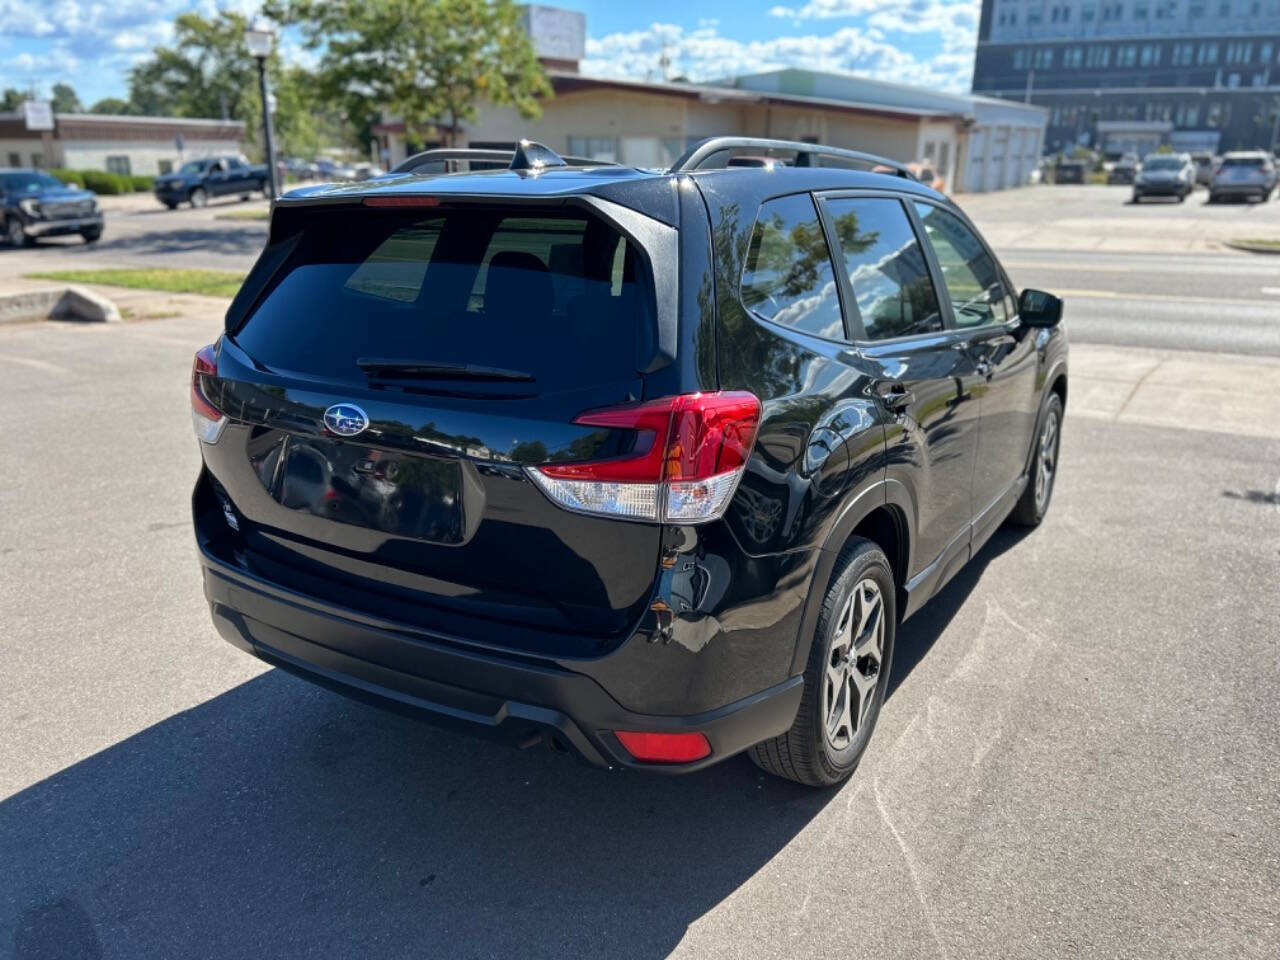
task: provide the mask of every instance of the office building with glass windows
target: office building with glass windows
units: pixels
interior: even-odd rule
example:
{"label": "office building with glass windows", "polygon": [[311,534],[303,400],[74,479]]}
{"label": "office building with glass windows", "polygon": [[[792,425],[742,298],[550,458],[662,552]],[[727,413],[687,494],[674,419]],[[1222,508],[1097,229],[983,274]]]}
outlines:
{"label": "office building with glass windows", "polygon": [[1277,149],[1280,136],[1280,0],[983,0],[973,80],[973,92],[1040,105],[1050,110],[1045,151],[1067,150],[1076,145],[1094,146],[1110,153],[1133,151],[1141,154],[1165,144],[1177,150],[1218,152],[1251,148]]}

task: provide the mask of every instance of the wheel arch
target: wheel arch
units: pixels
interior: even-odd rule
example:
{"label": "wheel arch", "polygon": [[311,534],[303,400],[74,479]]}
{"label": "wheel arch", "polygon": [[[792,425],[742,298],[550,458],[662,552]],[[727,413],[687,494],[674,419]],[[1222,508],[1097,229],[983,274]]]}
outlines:
{"label": "wheel arch", "polygon": [[893,572],[897,615],[900,620],[906,601],[905,588],[912,562],[913,528],[912,503],[902,483],[882,479],[850,499],[833,525],[817,554],[793,655],[792,675],[802,672],[807,662],[825,592],[835,572],[835,565],[846,545],[854,538],[863,538],[875,543],[886,554]]}

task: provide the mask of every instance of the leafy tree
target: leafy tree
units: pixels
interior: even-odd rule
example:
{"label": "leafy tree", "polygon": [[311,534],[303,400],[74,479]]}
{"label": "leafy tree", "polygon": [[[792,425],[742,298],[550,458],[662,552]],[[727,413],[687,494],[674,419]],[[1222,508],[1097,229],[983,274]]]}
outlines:
{"label": "leafy tree", "polygon": [[380,108],[404,118],[407,140],[423,140],[431,129],[438,129],[448,143],[455,143],[461,123],[475,120],[479,101],[515,108],[526,119],[540,115],[539,98],[551,96],[551,88],[512,0],[269,0],[265,9],[276,21],[299,24],[310,49],[323,48],[319,78],[321,91],[331,99],[343,101],[355,117]]}
{"label": "leafy tree", "polygon": [[[248,18],[237,12],[221,11],[208,19],[196,13],[181,14],[175,21],[174,46],[154,48],[152,56],[134,67],[130,75],[130,113],[137,113],[210,118],[225,117],[244,122],[250,139],[260,139],[262,120],[256,61],[245,50],[243,38]],[[283,67],[277,49],[266,61],[276,99],[275,126],[280,152],[313,152],[322,139],[333,142],[349,132],[337,118],[316,99],[315,80],[299,66]]]}
{"label": "leafy tree", "polygon": [[0,100],[0,111],[12,113],[20,111],[24,102],[29,98],[27,94],[18,90],[11,88],[6,88]]}
{"label": "leafy tree", "polygon": [[127,101],[117,97],[106,97],[96,102],[89,108],[89,112],[93,114],[120,115],[130,114],[134,112],[132,105]]}
{"label": "leafy tree", "polygon": [[51,106],[54,113],[78,113],[83,112],[83,106],[75,90],[71,85],[64,83],[55,83],[52,88]]}

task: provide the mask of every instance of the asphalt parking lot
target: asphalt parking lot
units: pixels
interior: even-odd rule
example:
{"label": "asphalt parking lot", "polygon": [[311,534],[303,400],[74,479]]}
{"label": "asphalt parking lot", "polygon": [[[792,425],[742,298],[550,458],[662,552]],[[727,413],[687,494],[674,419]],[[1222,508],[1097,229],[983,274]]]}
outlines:
{"label": "asphalt parking lot", "polygon": [[[184,393],[192,351],[220,330],[220,304],[195,302],[180,315],[114,325],[30,324],[0,328],[0,806],[0,955],[31,958],[405,956],[476,957],[1274,957],[1280,954],[1280,723],[1280,438],[1135,424],[1068,407],[1058,487],[1047,522],[1030,534],[1004,530],[900,635],[888,702],[860,771],[840,790],[813,792],[763,775],[741,757],[694,777],[656,778],[591,771],[547,751],[513,752],[351,703],[257,663],[219,640],[208,621],[189,526],[189,495],[199,462]],[[52,249],[0,255],[0,272],[36,253],[88,257]],[[1104,276],[1077,270],[1082,285],[1104,290]],[[1240,311],[1227,302],[1213,320],[1234,324]]]}

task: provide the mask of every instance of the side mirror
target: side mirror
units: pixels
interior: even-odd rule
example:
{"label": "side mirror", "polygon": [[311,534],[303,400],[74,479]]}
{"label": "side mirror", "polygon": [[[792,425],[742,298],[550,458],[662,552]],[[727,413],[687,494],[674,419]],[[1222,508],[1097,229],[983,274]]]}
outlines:
{"label": "side mirror", "polygon": [[1022,324],[1030,327],[1047,328],[1056,326],[1061,320],[1063,307],[1062,299],[1046,292],[1032,289],[1023,289],[1020,294],[1018,302],[1019,318]]}

